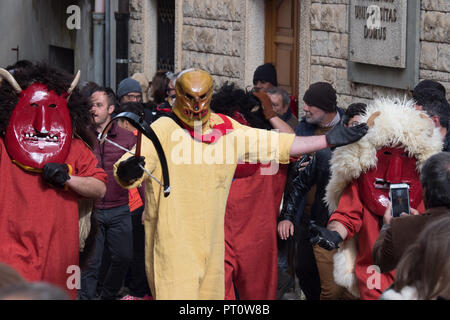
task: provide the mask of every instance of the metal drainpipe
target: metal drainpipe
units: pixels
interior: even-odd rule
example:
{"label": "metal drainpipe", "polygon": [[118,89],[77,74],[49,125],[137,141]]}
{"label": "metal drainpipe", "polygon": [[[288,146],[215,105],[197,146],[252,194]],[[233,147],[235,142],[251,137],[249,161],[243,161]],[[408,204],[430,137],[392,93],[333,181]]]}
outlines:
{"label": "metal drainpipe", "polygon": [[104,0],[95,0],[95,10],[93,13],[93,20],[94,30],[93,34],[94,54],[94,81],[98,84],[102,86],[104,85],[104,29],[105,11]]}
{"label": "metal drainpipe", "polygon": [[130,17],[129,8],[129,0],[119,0],[119,5],[118,12],[115,12],[116,26],[116,89],[121,80],[128,77],[128,67],[129,61],[128,56],[129,44],[128,46],[129,36],[129,21]]}
{"label": "metal drainpipe", "polygon": [[105,15],[106,13],[105,20],[105,86],[110,87],[111,87],[111,37],[111,31],[110,10],[110,0],[105,0]]}

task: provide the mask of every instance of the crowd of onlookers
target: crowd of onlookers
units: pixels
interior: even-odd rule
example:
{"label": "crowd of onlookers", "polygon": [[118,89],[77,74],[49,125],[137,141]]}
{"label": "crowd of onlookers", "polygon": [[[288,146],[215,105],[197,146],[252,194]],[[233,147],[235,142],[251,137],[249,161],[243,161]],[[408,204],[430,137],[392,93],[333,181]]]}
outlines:
{"label": "crowd of onlookers", "polygon": [[[312,154],[307,154],[293,161],[278,173],[277,180],[266,180],[265,185],[277,183],[278,188],[269,189],[273,197],[262,199],[255,193],[252,201],[261,201],[267,209],[275,203],[275,209],[267,215],[262,225],[264,212],[240,212],[251,223],[258,223],[258,228],[246,229],[241,224],[238,231],[232,229],[232,221],[227,221],[228,209],[225,218],[226,262],[225,273],[229,274],[226,298],[249,299],[288,299],[298,285],[307,300],[332,299],[358,299],[351,291],[336,283],[334,274],[335,254],[342,246],[349,232],[330,222],[329,205],[324,201],[331,176],[334,149],[326,148]],[[123,112],[133,112],[150,124],[159,118],[170,114],[176,98],[176,74],[162,69],[149,81],[144,74],[138,73],[121,81],[116,90],[91,83],[83,83],[78,86],[88,100],[97,137],[108,125],[108,142],[95,145],[93,152],[100,166],[108,175],[105,197],[94,201],[92,209],[84,213],[83,235],[81,253],[81,276],[78,299],[102,299],[145,300],[152,297],[145,272],[145,232],[143,224],[143,213],[145,204],[144,187],[128,190],[121,188],[114,180],[113,166],[125,152],[117,148],[116,144],[131,150],[137,141],[137,131],[129,121],[121,119],[111,123],[114,116]],[[444,87],[436,81],[423,80],[412,91],[413,102],[410,106],[428,116],[442,139],[442,151],[431,156],[420,166],[420,177],[423,205],[422,211],[411,208],[410,214],[392,219],[390,203],[380,219],[375,243],[370,251],[374,265],[380,267],[380,273],[396,270],[395,279],[379,298],[384,299],[450,299],[450,164],[449,119],[450,109]],[[322,135],[341,123],[348,127],[359,125],[369,109],[366,104],[357,102],[347,106],[338,106],[336,92],[330,83],[322,82],[312,83],[303,97],[303,117],[298,119],[299,104],[296,98],[278,86],[276,70],[272,64],[264,64],[255,71],[252,91],[248,92],[230,83],[216,89],[211,102],[212,111],[223,113],[246,125],[267,130],[273,129],[302,136]],[[0,299],[69,299],[65,291],[46,283],[31,283],[6,265],[0,265]],[[263,242],[263,236],[267,242],[250,248],[243,260],[238,258],[239,242],[227,247],[242,232],[252,233],[249,242]],[[233,193],[233,183],[228,201],[230,205],[247,201]],[[247,166],[236,172],[252,179],[257,173]],[[260,265],[258,272],[247,272],[258,262],[273,266]],[[9,67],[12,72],[17,67],[26,68],[26,64]],[[262,288],[255,285],[262,278]],[[255,255],[255,261],[248,260],[250,255]],[[255,105],[261,109],[255,113]],[[260,292],[266,289],[270,294]]]}

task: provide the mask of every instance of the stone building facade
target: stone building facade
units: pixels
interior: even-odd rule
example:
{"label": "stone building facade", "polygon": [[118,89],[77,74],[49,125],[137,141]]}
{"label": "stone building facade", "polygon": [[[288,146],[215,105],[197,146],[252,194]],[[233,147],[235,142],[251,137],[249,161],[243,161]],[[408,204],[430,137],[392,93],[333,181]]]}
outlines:
{"label": "stone building facade", "polygon": [[[206,70],[214,76],[217,87],[226,81],[234,82],[243,87],[251,87],[253,72],[258,65],[264,63],[265,0],[175,0],[175,72],[190,67],[198,67]],[[359,101],[366,102],[379,96],[389,95],[404,96],[409,91],[373,85],[362,84],[349,81],[347,68],[349,37],[349,0],[299,0],[299,28],[298,45],[299,49],[298,70],[300,100],[309,84],[318,81],[328,81],[337,89],[339,105],[344,107],[353,102]],[[446,88],[450,99],[450,2],[446,0],[421,0],[420,5],[420,51],[419,80],[432,79],[440,81]],[[130,28],[131,32],[130,55],[131,61],[130,72],[145,72],[149,78],[156,72],[154,61],[156,39],[150,25],[154,18],[155,0],[131,0],[130,9],[131,13]]]}

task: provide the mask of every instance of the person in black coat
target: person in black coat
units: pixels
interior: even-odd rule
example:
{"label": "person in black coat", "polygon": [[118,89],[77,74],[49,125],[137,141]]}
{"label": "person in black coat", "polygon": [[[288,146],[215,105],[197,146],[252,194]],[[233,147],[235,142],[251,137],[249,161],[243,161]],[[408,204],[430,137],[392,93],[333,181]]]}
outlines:
{"label": "person in black coat", "polygon": [[[282,210],[279,217],[278,232],[281,240],[286,240],[293,235],[296,228],[297,247],[295,258],[295,270],[303,291],[308,299],[317,299],[320,293],[320,299],[335,299],[351,296],[346,294],[343,288],[337,286],[334,282],[332,271],[333,270],[332,253],[326,251],[317,246],[312,247],[315,262],[309,260],[301,252],[307,242],[310,247],[308,229],[311,221],[320,226],[326,227],[329,216],[328,209],[324,200],[326,189],[330,176],[330,161],[332,153],[331,149],[327,148],[316,152],[305,168],[299,172],[300,165],[310,156],[306,155],[291,167],[286,186]],[[359,125],[358,117],[365,112],[366,105],[362,103],[354,103],[349,106],[345,112],[346,126]],[[307,196],[313,196],[311,207],[305,206],[303,210],[298,210],[304,203]],[[317,282],[310,278],[310,273],[318,274],[321,288],[317,288]],[[307,194],[314,188],[313,192],[309,195]]]}

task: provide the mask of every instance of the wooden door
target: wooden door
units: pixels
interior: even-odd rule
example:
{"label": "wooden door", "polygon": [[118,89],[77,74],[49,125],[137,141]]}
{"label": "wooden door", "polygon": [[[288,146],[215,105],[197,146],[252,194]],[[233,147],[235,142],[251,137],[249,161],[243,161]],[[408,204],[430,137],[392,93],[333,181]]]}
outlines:
{"label": "wooden door", "polygon": [[299,13],[299,0],[266,0],[266,5],[265,12],[266,16],[265,43],[265,62],[272,62],[275,66],[277,71],[278,85],[292,95],[298,97],[298,82],[299,72],[298,53]]}

